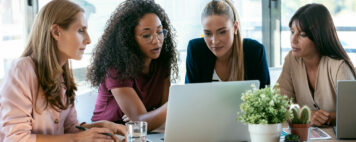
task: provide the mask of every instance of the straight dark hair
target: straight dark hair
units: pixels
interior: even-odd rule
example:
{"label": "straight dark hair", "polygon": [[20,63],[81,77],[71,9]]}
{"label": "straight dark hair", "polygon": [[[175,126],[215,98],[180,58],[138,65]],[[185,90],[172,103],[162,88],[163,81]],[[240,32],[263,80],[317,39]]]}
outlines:
{"label": "straight dark hair", "polygon": [[293,21],[298,23],[298,27],[301,31],[305,32],[308,38],[314,42],[316,49],[321,56],[327,56],[334,59],[340,60],[340,59],[344,60],[351,69],[356,78],[356,72],[354,66],[351,61],[349,57],[341,44],[337,35],[336,29],[334,24],[330,13],[325,6],[321,4],[317,4],[313,3],[314,4],[308,4],[298,9],[291,19],[289,23],[289,27],[292,27]]}

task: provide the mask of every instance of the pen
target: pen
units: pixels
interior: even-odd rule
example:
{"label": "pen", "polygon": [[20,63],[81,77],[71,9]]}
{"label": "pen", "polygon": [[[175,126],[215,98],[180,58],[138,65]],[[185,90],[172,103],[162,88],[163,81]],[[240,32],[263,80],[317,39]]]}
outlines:
{"label": "pen", "polygon": [[76,128],[82,131],[88,130],[87,129],[87,128],[80,126],[75,126]]}
{"label": "pen", "polygon": [[314,107],[318,110],[320,110],[319,106],[316,104],[314,104]]}
{"label": "pen", "polygon": [[[88,130],[89,129],[81,126],[75,126],[76,128],[82,131]],[[110,133],[98,133],[101,134],[108,136],[114,136]]]}

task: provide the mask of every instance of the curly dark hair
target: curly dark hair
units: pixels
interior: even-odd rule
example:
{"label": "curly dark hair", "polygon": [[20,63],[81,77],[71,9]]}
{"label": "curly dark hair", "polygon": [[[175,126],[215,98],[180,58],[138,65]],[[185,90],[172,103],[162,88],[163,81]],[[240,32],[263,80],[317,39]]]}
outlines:
{"label": "curly dark hair", "polygon": [[[138,24],[140,19],[146,14],[153,13],[157,15],[161,21],[163,28],[167,30],[167,35],[163,43],[161,53],[158,59],[152,60],[151,65],[154,64],[165,67],[164,68],[167,72],[167,77],[171,77],[174,82],[178,75],[176,44],[173,37],[175,36],[173,27],[171,25],[168,16],[162,8],[152,0],[126,0],[120,4],[108,21],[107,26],[101,39],[98,43],[93,55],[91,62],[91,65],[88,69],[87,77],[93,86],[99,86],[101,82],[103,82],[110,68],[116,69],[118,76],[115,76],[121,79],[134,78],[144,69],[144,54],[140,49],[138,44],[135,39],[135,28]],[[152,68],[150,68],[150,72],[152,72]]]}

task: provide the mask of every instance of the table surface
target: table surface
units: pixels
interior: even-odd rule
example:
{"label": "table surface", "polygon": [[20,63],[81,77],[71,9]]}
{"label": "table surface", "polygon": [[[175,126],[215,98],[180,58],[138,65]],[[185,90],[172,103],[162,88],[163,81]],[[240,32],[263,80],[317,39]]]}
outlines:
{"label": "table surface", "polygon": [[[331,127],[322,127],[324,128],[319,128],[322,129],[324,131],[332,137],[331,139],[323,140],[309,140],[312,142],[356,142],[356,138],[355,140],[340,140],[335,138],[335,134],[333,128]],[[163,140],[161,140],[164,136],[164,127],[160,127],[162,128],[159,128],[153,131],[153,133],[148,134],[148,137],[147,137],[150,141],[155,142],[163,142]],[[289,127],[285,123],[283,127]]]}
{"label": "table surface", "polygon": [[329,134],[332,138],[327,140],[310,140],[313,142],[356,142],[356,140],[340,140],[335,138],[335,134],[333,128],[331,127],[324,127],[326,128],[321,128],[322,130]]}

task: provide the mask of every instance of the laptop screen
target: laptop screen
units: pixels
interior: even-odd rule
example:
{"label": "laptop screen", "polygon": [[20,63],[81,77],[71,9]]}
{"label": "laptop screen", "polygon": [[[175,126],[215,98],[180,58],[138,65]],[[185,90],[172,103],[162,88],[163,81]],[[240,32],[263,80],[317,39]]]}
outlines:
{"label": "laptop screen", "polygon": [[247,90],[252,89],[252,85],[259,86],[259,81],[235,81],[233,82],[223,82],[201,83],[171,86],[170,90],[170,94],[168,102],[167,118],[165,132],[165,140],[172,142],[179,141],[244,141],[249,140],[249,134],[247,130],[247,125],[245,125],[236,120],[238,111],[240,110],[241,94]]}

